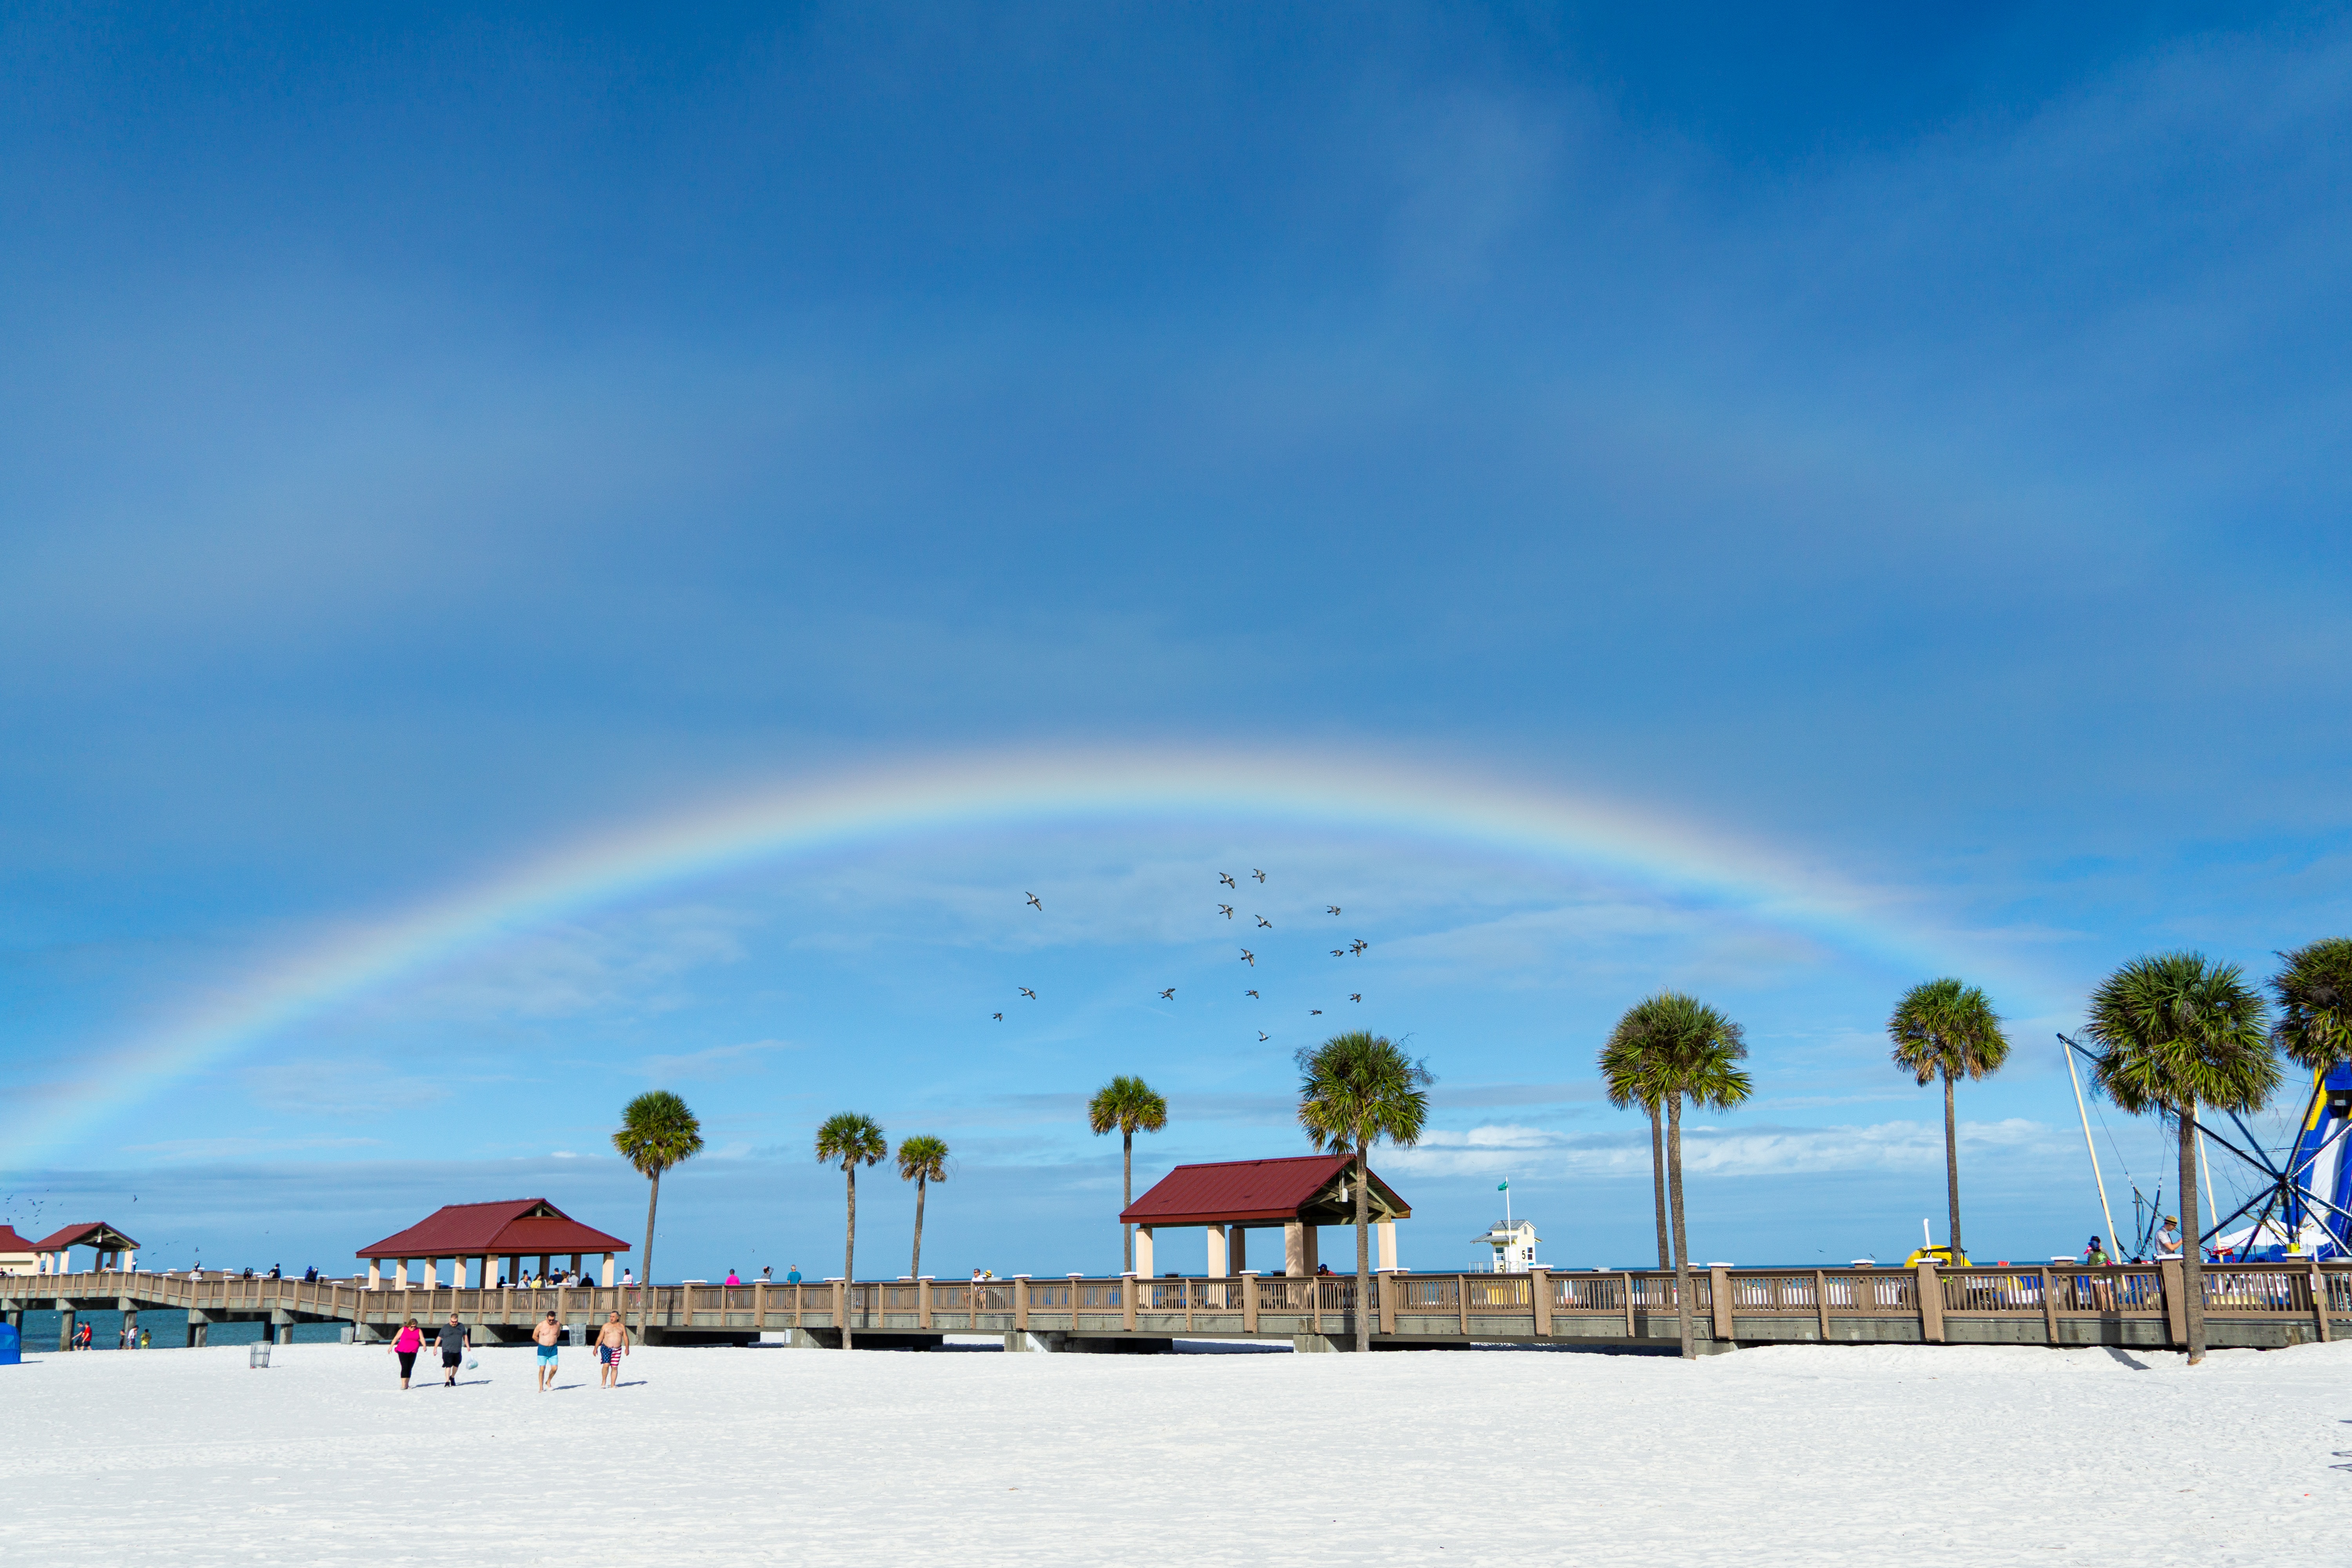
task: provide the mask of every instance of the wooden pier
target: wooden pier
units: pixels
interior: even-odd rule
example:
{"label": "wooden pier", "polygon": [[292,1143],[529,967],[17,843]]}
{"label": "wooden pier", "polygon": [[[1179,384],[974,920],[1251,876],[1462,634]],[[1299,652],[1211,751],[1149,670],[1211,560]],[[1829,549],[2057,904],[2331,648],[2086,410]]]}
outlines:
{"label": "wooden pier", "polygon": [[[361,1283],[111,1271],[0,1277],[0,1310],[20,1329],[25,1310],[58,1310],[61,1341],[79,1312],[184,1313],[186,1345],[203,1345],[213,1323],[265,1322],[282,1342],[298,1322],[346,1322],[363,1343],[387,1340],[410,1316],[430,1328],[456,1313],[481,1342],[519,1342],[551,1311],[564,1326],[591,1325],[619,1310],[635,1329],[642,1310],[651,1343],[742,1343],[777,1333],[806,1345],[836,1344],[845,1321],[862,1348],[929,1348],[946,1335],[1002,1334],[1011,1349],[1122,1352],[1164,1349],[1176,1338],[1288,1342],[1302,1351],[1351,1348],[1357,1290],[1353,1277],[1088,1278],[549,1289],[369,1288]],[[1696,1270],[1692,1277],[1695,1327],[1704,1350],[1772,1343],[1997,1343],[2168,1348],[2186,1342],[2181,1267],[2177,1261],[2138,1266]],[[1536,1271],[1527,1274],[1379,1274],[1370,1307],[1376,1349],[1457,1348],[1480,1343],[1662,1349],[1678,1342],[1673,1275],[1664,1271]],[[2352,1264],[2208,1265],[2203,1284],[2209,1345],[2274,1348],[2352,1335]]]}

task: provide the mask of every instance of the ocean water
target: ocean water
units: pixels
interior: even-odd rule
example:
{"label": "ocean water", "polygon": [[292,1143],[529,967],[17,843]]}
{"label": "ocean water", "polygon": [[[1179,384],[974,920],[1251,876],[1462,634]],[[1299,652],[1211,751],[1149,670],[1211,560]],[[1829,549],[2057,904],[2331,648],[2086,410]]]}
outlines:
{"label": "ocean water", "polygon": [[[138,1315],[141,1327],[152,1335],[153,1350],[185,1348],[188,1326],[185,1310],[151,1309]],[[23,1313],[22,1345],[26,1352],[52,1352],[56,1350],[62,1315],[54,1310],[27,1310]],[[248,1344],[265,1338],[269,1325],[262,1322],[214,1323],[209,1330],[208,1343],[215,1346]],[[114,1351],[125,1314],[113,1310],[79,1312],[77,1320],[90,1322],[94,1335],[93,1351]],[[297,1323],[291,1330],[294,1343],[338,1343],[345,1326],[335,1322]]]}

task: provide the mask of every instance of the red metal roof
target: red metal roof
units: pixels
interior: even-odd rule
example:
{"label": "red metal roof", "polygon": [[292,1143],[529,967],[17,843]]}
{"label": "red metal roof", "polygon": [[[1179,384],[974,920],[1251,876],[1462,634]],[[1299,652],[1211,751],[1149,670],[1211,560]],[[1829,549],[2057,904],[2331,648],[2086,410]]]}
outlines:
{"label": "red metal roof", "polygon": [[543,1198],[445,1206],[420,1223],[355,1253],[358,1258],[404,1259],[481,1256],[534,1256],[628,1251],[629,1243],[572,1219]]}
{"label": "red metal roof", "polygon": [[[1350,1156],[1337,1153],[1177,1166],[1120,1215],[1122,1223],[1178,1226],[1245,1222],[1285,1222],[1294,1220],[1335,1182],[1351,1163]],[[1370,1184],[1402,1218],[1410,1215],[1409,1208],[1374,1172]]]}
{"label": "red metal roof", "polygon": [[88,1222],[68,1226],[37,1242],[32,1244],[33,1249],[53,1251],[77,1246],[102,1246],[105,1250],[135,1249],[139,1244],[106,1222]]}
{"label": "red metal roof", "polygon": [[26,1238],[8,1226],[0,1225],[0,1253],[11,1254],[34,1252],[40,1249],[35,1243]]}

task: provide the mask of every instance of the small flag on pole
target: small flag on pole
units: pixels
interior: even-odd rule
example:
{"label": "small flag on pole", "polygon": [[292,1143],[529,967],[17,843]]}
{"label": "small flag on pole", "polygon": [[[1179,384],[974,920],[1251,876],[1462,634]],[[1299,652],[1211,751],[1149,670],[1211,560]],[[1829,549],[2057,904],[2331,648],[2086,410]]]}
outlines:
{"label": "small flag on pole", "polygon": [[1497,1191],[1508,1191],[1508,1183],[1506,1179],[1505,1181],[1498,1183]]}

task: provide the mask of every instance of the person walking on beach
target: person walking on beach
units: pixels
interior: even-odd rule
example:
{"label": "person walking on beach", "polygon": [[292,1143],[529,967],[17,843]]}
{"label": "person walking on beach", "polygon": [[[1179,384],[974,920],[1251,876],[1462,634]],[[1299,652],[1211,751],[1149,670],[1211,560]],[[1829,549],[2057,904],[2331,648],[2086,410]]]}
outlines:
{"label": "person walking on beach", "polygon": [[415,1318],[409,1317],[394,1341],[389,1352],[398,1360],[401,1389],[405,1392],[409,1387],[415,1360],[424,1338]]}
{"label": "person walking on beach", "polygon": [[600,1373],[600,1387],[616,1388],[622,1358],[631,1352],[629,1333],[619,1312],[608,1313],[608,1320],[600,1331],[596,1342]]}
{"label": "person walking on beach", "polygon": [[468,1332],[454,1311],[446,1325],[440,1330],[437,1338],[445,1376],[445,1387],[456,1387],[457,1375],[466,1352],[470,1347]]}
{"label": "person walking on beach", "polygon": [[561,1333],[555,1313],[551,1311],[532,1330],[536,1351],[539,1392],[545,1392],[551,1386],[558,1371],[558,1344]]}

